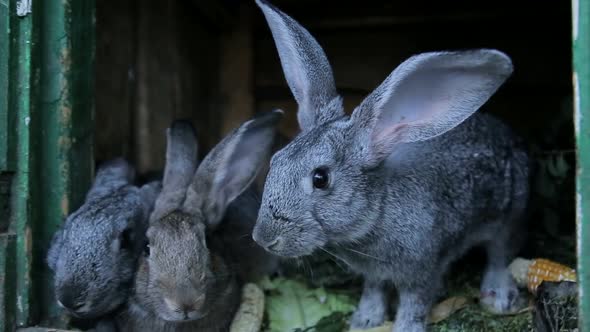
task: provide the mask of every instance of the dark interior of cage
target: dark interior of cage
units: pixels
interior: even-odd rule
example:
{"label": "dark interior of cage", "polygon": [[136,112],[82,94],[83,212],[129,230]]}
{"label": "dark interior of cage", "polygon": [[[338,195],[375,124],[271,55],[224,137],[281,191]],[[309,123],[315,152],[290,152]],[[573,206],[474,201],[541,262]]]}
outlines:
{"label": "dark interior of cage", "polygon": [[[411,55],[428,51],[491,48],[499,49],[511,57],[515,68],[512,76],[478,112],[491,113],[509,124],[515,132],[526,139],[534,162],[527,243],[518,256],[528,259],[542,258],[575,268],[575,158],[571,72],[571,15],[569,2],[461,1],[457,2],[347,1],[275,0],[275,4],[306,27],[323,47],[333,67],[337,89],[343,97],[346,112],[350,112],[399,64]],[[286,112],[280,128],[283,145],[298,134],[299,130],[296,118],[297,106],[285,80],[273,39],[264,17],[252,1],[106,1],[97,1],[96,23],[95,158],[98,163],[121,155],[133,163],[141,175],[147,178],[159,174],[164,166],[166,142],[165,130],[174,119],[189,119],[196,128],[201,158],[232,129],[258,113],[280,108]],[[332,331],[342,330],[360,294],[360,282],[336,258],[318,255],[285,262],[280,274],[270,276],[265,281],[266,304],[264,325],[267,330]],[[535,299],[530,293],[530,307],[515,315],[495,316],[478,307],[479,285],[486,257],[475,248],[447,273],[445,292],[439,296],[439,303],[458,303],[431,323],[433,330],[497,331],[526,330],[533,326]],[[284,312],[293,312],[290,319],[285,318]]]}

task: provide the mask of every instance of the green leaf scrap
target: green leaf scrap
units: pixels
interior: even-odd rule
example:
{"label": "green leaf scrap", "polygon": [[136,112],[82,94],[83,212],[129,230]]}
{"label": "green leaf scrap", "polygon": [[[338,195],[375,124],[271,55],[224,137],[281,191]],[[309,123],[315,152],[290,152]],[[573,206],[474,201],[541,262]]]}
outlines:
{"label": "green leaf scrap", "polygon": [[[329,291],[322,287],[318,288],[311,288],[301,281],[291,279],[279,278],[271,280],[267,279],[260,284],[266,293],[266,314],[268,319],[267,332],[285,332],[301,330],[306,331],[310,328],[314,327],[311,331],[321,332],[319,327],[315,327],[321,319],[329,316],[336,317],[335,313],[347,314],[353,311],[357,300],[351,295],[341,292]],[[323,322],[335,321],[335,324],[342,325],[342,320],[324,320]],[[322,330],[327,331],[332,330],[330,327],[323,327]]]}

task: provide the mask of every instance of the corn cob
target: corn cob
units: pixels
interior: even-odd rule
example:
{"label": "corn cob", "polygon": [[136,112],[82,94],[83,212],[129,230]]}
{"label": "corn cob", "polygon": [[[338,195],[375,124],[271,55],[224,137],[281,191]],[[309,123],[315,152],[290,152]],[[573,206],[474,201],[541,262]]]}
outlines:
{"label": "corn cob", "polygon": [[557,282],[562,281],[576,281],[576,271],[568,267],[546,259],[541,259],[541,258],[529,260],[521,258],[517,258],[510,264],[509,269],[512,275],[519,286],[528,288],[531,293],[535,293],[538,286],[544,281],[553,281]]}
{"label": "corn cob", "polygon": [[248,283],[242,287],[242,298],[241,303],[234,317],[230,327],[230,332],[258,332],[261,328],[264,310],[264,293],[256,284]]}

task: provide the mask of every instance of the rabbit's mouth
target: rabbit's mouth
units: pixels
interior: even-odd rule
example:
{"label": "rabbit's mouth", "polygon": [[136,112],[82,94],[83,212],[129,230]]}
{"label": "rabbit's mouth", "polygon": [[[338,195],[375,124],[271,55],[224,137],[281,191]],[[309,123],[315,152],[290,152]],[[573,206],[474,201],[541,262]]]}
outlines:
{"label": "rabbit's mouth", "polygon": [[204,317],[205,316],[199,315],[198,317],[192,318],[184,317],[186,318],[171,319],[166,321],[177,323],[183,323],[192,322],[200,319]]}
{"label": "rabbit's mouth", "polygon": [[325,244],[325,238],[319,233],[298,234],[294,235],[287,233],[279,235],[269,239],[262,234],[264,232],[255,230],[253,236],[254,241],[262,247],[268,252],[275,255],[289,258],[293,258],[311,255],[317,250],[322,248]]}
{"label": "rabbit's mouth", "polygon": [[67,307],[59,300],[57,300],[58,306],[65,310],[71,316],[75,318],[82,319],[93,319],[103,314],[103,310],[98,310],[89,302],[77,304],[75,308],[71,308]]}
{"label": "rabbit's mouth", "polygon": [[162,317],[165,321],[176,323],[182,323],[194,321],[199,320],[207,316],[208,312],[204,311],[205,312],[197,311],[188,311],[176,310],[172,312],[169,312],[166,317]]}
{"label": "rabbit's mouth", "polygon": [[277,214],[273,213],[260,213],[252,236],[254,241],[259,245],[272,254],[284,257],[293,258],[311,255],[315,251],[325,246],[327,242],[327,237],[321,223],[311,216],[302,216],[298,218],[277,218]]}

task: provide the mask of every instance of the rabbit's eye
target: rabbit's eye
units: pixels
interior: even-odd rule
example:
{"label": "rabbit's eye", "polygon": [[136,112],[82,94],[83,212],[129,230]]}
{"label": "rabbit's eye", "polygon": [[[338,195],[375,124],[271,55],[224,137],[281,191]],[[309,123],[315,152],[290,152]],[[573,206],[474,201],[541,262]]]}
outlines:
{"label": "rabbit's eye", "polygon": [[150,256],[150,247],[149,243],[145,245],[144,250],[144,256],[146,257]]}
{"label": "rabbit's eye", "polygon": [[328,187],[329,181],[328,170],[324,168],[318,168],[313,171],[312,179],[314,188],[320,189],[324,189]]}

